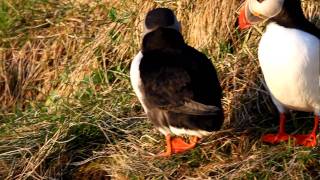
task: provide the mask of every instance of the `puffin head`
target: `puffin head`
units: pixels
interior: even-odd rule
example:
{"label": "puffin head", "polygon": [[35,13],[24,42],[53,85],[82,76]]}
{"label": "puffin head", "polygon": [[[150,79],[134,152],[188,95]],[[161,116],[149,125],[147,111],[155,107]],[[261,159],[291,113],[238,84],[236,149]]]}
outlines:
{"label": "puffin head", "polygon": [[144,35],[155,30],[160,27],[169,28],[174,29],[180,32],[181,32],[181,25],[179,21],[177,19],[173,11],[167,8],[157,8],[148,12],[145,19],[144,24]]}
{"label": "puffin head", "polygon": [[240,13],[238,19],[240,29],[245,29],[249,27],[253,24],[257,23],[264,20],[272,18],[278,15],[284,8],[284,6],[285,0],[246,0],[241,8]]}

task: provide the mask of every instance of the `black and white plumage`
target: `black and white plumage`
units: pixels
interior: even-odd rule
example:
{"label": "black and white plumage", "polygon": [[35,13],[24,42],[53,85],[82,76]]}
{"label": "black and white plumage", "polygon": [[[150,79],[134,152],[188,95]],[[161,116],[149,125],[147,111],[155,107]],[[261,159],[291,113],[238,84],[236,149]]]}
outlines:
{"label": "black and white plumage", "polygon": [[251,0],[247,0],[239,18],[240,27],[244,28],[252,23],[258,22],[263,19],[268,19],[266,30],[262,36],[259,44],[258,55],[260,64],[265,80],[274,102],[281,114],[280,123],[280,129],[278,134],[265,135],[262,139],[267,142],[276,143],[287,139],[291,136],[287,135],[284,127],[285,117],[284,113],[289,109],[315,113],[315,123],[313,131],[310,135],[292,135],[297,140],[297,144],[308,146],[316,146],[315,136],[318,126],[320,111],[320,40],[320,30],[306,19],[303,13],[300,0],[267,0],[263,1]]}
{"label": "black and white plumage", "polygon": [[179,27],[174,15],[174,21],[164,28],[162,24],[144,35],[142,45],[142,49],[134,59],[131,66],[130,76],[133,88],[147,115],[157,129],[166,136],[171,134],[180,135],[189,135],[199,137],[206,135],[215,130],[219,130],[223,122],[223,111],[221,103],[222,92],[215,68],[209,59],[203,54],[186,44],[179,30]]}

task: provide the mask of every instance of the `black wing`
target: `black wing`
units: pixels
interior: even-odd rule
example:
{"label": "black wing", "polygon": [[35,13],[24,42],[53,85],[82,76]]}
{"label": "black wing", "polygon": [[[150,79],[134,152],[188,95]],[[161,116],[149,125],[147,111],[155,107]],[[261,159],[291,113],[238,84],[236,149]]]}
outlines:
{"label": "black wing", "polygon": [[143,87],[145,95],[145,99],[148,103],[150,107],[154,107],[173,112],[194,115],[211,115],[216,113],[219,109],[218,107],[211,105],[206,105],[196,101],[195,94],[194,80],[192,76],[192,67],[189,54],[184,52],[184,49],[177,49],[173,50],[167,49],[163,49],[159,50],[155,50],[144,53],[143,57],[140,64],[140,75],[143,83]]}

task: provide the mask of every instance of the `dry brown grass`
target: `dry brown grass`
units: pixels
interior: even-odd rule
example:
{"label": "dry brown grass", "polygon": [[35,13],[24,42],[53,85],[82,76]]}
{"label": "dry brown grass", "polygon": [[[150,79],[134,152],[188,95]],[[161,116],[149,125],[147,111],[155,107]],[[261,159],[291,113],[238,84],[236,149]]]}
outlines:
{"label": "dry brown grass", "polygon": [[[120,1],[104,0],[96,1],[82,0],[38,1],[31,6],[23,6],[28,0],[6,0],[5,4],[9,7],[10,16],[20,16],[5,33],[0,33],[0,100],[1,104],[0,129],[0,178],[13,179],[47,179],[51,178],[94,179],[252,179],[308,179],[320,177],[320,159],[318,149],[293,148],[286,144],[275,146],[263,145],[258,139],[261,133],[265,132],[276,117],[276,112],[264,87],[256,54],[257,43],[263,28],[257,26],[246,32],[238,33],[235,28],[237,12],[240,2],[236,0],[224,1],[185,0],[177,1],[148,1],[138,0]],[[212,60],[217,68],[224,91],[223,101],[226,117],[223,130],[203,139],[201,145],[191,152],[166,159],[155,159],[152,155],[163,149],[162,137],[154,129],[144,116],[139,103],[131,90],[127,72],[132,58],[138,52],[141,39],[142,27],[141,23],[146,12],[153,7],[165,6],[173,9],[182,23],[183,33],[188,43],[206,53]],[[320,3],[316,0],[304,1],[304,8],[307,16],[316,24],[320,26]],[[96,80],[102,70],[103,77]]]}

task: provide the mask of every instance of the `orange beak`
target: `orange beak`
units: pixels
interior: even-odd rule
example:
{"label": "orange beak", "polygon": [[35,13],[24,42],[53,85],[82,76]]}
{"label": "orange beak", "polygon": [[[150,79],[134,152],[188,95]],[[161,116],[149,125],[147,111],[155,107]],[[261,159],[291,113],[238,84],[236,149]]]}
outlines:
{"label": "orange beak", "polygon": [[240,29],[245,29],[250,27],[251,25],[249,21],[247,19],[245,10],[246,6],[245,4],[244,7],[243,5],[240,11],[239,18],[238,16],[238,21]]}

